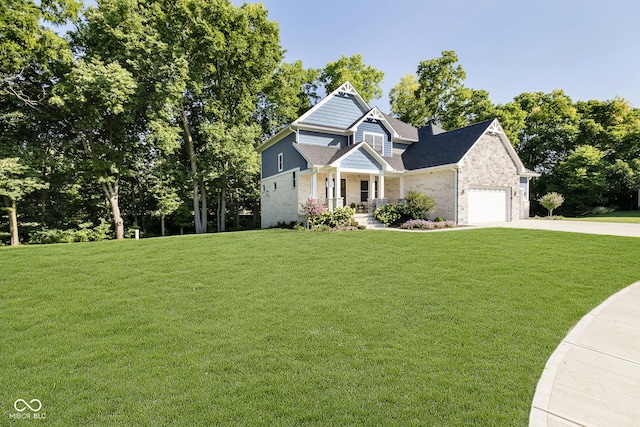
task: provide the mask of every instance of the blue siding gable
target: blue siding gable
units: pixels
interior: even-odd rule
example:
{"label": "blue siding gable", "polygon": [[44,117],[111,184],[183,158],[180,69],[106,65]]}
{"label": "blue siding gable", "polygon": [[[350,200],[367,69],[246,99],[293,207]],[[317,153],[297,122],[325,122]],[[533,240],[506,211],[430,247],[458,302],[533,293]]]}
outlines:
{"label": "blue siding gable", "polygon": [[351,153],[344,159],[340,163],[343,168],[366,170],[372,170],[376,171],[382,168],[381,164],[369,153],[362,147]]}
{"label": "blue siding gable", "polygon": [[[304,158],[294,147],[296,137],[296,133],[291,133],[273,145],[263,151],[261,155],[262,171],[262,178],[266,178],[280,173],[298,168],[301,170],[307,169],[307,162]],[[283,170],[278,172],[278,154],[283,153]]]}
{"label": "blue siding gable", "polygon": [[334,127],[344,129],[348,128],[367,112],[356,100],[352,94],[341,95],[337,94],[330,99],[305,119],[304,123],[314,124],[324,126]]}
{"label": "blue siding gable", "polygon": [[373,122],[367,121],[362,122],[358,127],[356,131],[355,138],[355,143],[363,142],[364,138],[364,132],[371,133],[383,134],[385,139],[384,140],[383,156],[392,156],[392,147],[391,136],[387,130],[378,120],[377,120]]}
{"label": "blue siding gable", "polygon": [[324,133],[300,130],[299,133],[299,143],[306,144],[330,147],[338,147],[342,148],[347,146],[349,141],[348,136],[344,135],[336,135]]}

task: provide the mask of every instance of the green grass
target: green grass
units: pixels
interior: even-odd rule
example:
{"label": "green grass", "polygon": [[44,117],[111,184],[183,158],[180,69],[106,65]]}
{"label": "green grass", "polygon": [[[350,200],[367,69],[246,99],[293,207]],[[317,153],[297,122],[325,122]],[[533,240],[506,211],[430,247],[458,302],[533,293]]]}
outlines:
{"label": "green grass", "polygon": [[618,211],[606,214],[596,215],[587,216],[579,218],[564,218],[566,219],[574,221],[606,222],[627,223],[631,223],[640,224],[640,210],[636,210],[632,211]]}
{"label": "green grass", "polygon": [[188,425],[311,426],[383,425],[526,426],[532,397],[546,360],[571,327],[585,314],[616,291],[640,279],[638,239],[526,230],[483,229],[438,233],[364,232],[330,233],[264,231],[64,245],[37,246],[0,249],[0,324],[3,332],[0,353],[0,424],[17,425],[26,421],[11,419],[15,399],[41,399],[47,425],[70,426]]}

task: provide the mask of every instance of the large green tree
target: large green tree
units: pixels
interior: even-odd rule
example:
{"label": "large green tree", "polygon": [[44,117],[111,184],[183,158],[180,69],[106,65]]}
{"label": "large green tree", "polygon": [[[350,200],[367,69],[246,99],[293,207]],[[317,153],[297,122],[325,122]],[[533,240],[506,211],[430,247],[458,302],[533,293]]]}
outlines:
{"label": "large green tree", "polygon": [[476,122],[495,117],[495,109],[486,91],[468,88],[464,86],[466,73],[458,62],[458,58],[454,51],[443,51],[440,58],[425,60],[420,62],[417,69],[417,76],[404,76],[400,82],[390,91],[391,110],[395,116],[417,127],[434,124],[449,130],[465,126]]}
{"label": "large green tree", "polygon": [[131,0],[100,0],[97,8],[89,8],[86,24],[82,26],[77,39],[85,54],[118,61],[133,77],[144,96],[149,131],[167,145],[179,140],[191,186],[195,227],[197,233],[207,232],[208,197],[219,174],[212,159],[215,155],[216,134],[212,132],[212,124],[242,125],[247,123],[257,103],[257,97],[272,75],[282,56],[277,25],[267,19],[267,11],[260,5],[244,5],[236,8],[227,0],[206,1],[202,0],[150,0],[142,2]]}
{"label": "large green tree", "polygon": [[121,176],[130,172],[138,152],[140,127],[135,124],[131,106],[134,101],[133,96],[136,91],[136,83],[131,74],[116,62],[105,64],[97,60],[87,61],[79,60],[74,68],[55,89],[56,96],[50,101],[54,104],[61,106],[65,111],[82,155],[79,160],[83,162],[85,171],[93,176],[95,181],[99,183],[110,206],[117,239],[124,239],[124,224],[119,201]]}
{"label": "large green tree", "polygon": [[348,80],[367,102],[381,97],[383,93],[380,84],[384,77],[384,72],[377,70],[373,66],[364,64],[362,55],[356,54],[349,57],[343,56],[336,61],[328,63],[320,73],[319,80],[324,86],[327,93],[332,92]]}
{"label": "large green tree", "polygon": [[21,164],[19,158],[0,158],[0,195],[4,200],[4,204],[5,208],[8,212],[10,229],[10,242],[11,246],[15,246],[19,245],[19,239],[17,215],[17,202],[21,200],[28,194],[35,190],[44,188],[48,185],[42,182],[34,176],[33,171],[28,166]]}

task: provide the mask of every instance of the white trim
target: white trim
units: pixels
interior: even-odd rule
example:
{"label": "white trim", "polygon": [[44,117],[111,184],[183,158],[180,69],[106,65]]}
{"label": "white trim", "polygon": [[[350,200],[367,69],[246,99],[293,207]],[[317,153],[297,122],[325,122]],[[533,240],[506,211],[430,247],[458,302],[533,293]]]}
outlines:
{"label": "white trim", "polygon": [[[372,144],[369,144],[373,149],[381,155],[384,156],[384,149],[385,137],[384,133],[379,133],[367,131],[363,132],[363,140],[366,144],[367,142],[366,136],[373,136],[374,138],[372,142]],[[381,137],[380,151],[379,152],[376,148],[376,139],[377,137]]]}
{"label": "white trim", "polygon": [[384,159],[381,154],[376,152],[370,145],[363,141],[351,147],[354,147],[333,162],[327,166],[332,167],[340,167],[341,161],[362,147],[378,161],[381,165],[383,170],[394,170]]}
{"label": "white trim", "polygon": [[[295,133],[295,130],[290,127],[292,126],[287,126],[270,138],[256,148],[257,152],[260,153],[283,139],[291,133]],[[297,135],[296,137],[296,143],[297,141]]]}
{"label": "white trim", "polygon": [[369,119],[376,120],[380,121],[383,125],[391,134],[392,140],[400,137],[395,129],[378,108],[379,107],[375,107],[369,111],[365,114],[348,129],[355,133],[357,129],[365,120]]}

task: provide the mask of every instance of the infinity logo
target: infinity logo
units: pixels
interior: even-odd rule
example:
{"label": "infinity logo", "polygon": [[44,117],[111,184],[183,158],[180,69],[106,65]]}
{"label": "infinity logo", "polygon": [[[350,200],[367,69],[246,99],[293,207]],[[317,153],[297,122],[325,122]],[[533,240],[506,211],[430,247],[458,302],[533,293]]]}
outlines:
{"label": "infinity logo", "polygon": [[[27,408],[33,412],[37,412],[41,410],[42,406],[42,405],[41,401],[37,399],[33,399],[29,401],[29,403],[23,399],[17,399],[14,403],[14,407],[16,411],[20,412],[24,412]],[[22,403],[23,406],[19,406],[19,403]],[[34,402],[38,405],[35,407]]]}

